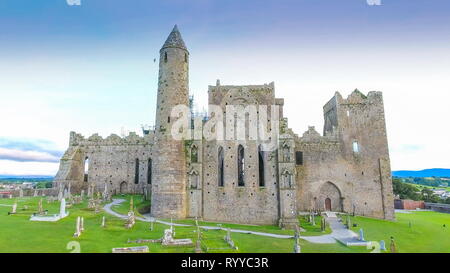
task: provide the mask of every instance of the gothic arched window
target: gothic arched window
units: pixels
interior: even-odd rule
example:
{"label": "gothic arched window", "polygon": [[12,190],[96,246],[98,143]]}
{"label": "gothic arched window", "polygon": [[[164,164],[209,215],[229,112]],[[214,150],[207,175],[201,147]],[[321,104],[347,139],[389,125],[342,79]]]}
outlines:
{"label": "gothic arched window", "polygon": [[264,152],[261,145],[259,145],[258,149],[258,153],[259,171],[259,185],[260,187],[264,187],[265,185],[265,181],[264,170],[265,172],[264,163]]}
{"label": "gothic arched window", "polygon": [[239,145],[238,148],[238,162],[237,160],[238,168],[238,186],[245,186],[244,178],[245,166],[245,162],[244,147],[241,145]]}
{"label": "gothic arched window", "polygon": [[192,146],[191,151],[191,163],[197,163],[198,161],[198,150],[197,146],[193,145],[195,146]]}
{"label": "gothic arched window", "polygon": [[150,184],[152,183],[152,160],[151,157],[148,161],[147,179],[147,183]]}
{"label": "gothic arched window", "polygon": [[290,160],[290,150],[289,146],[285,145],[283,148],[283,156],[284,162],[289,162]]}
{"label": "gothic arched window", "polygon": [[139,183],[139,159],[136,159],[135,162],[135,178],[134,183],[137,184]]}
{"label": "gothic arched window", "polygon": [[199,181],[199,177],[198,173],[194,172],[190,174],[190,188],[193,189],[197,189],[198,187]]}
{"label": "gothic arched window", "polygon": [[220,147],[218,149],[218,185],[219,187],[223,187],[224,185],[224,154],[223,149],[224,148]]}

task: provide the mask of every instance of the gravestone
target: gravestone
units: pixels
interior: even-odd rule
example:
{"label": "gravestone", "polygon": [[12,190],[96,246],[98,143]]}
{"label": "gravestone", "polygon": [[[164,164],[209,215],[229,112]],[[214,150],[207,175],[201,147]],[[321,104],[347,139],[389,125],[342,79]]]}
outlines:
{"label": "gravestone", "polygon": [[36,189],[34,191],[33,197],[37,197],[38,195],[38,193]]}
{"label": "gravestone", "polygon": [[135,216],[133,211],[130,211],[129,210],[127,219],[125,223],[125,228],[130,229],[134,226],[135,222]]}
{"label": "gravestone", "polygon": [[23,189],[20,189],[19,193],[19,197],[22,198],[23,196]]}
{"label": "gravestone", "polygon": [[80,231],[83,232],[84,230],[84,217],[81,217],[80,224]]}
{"label": "gravestone", "polygon": [[164,235],[161,241],[162,241],[162,245],[173,246],[192,246],[193,244],[192,240],[190,239],[175,239],[173,238],[173,234],[171,229],[167,229],[165,230],[164,231]]}
{"label": "gravestone", "polygon": [[130,247],[118,248],[114,248],[112,249],[112,253],[148,253],[149,251],[149,250],[148,246],[138,246],[134,247]]}
{"label": "gravestone", "polygon": [[66,209],[66,202],[64,198],[61,200],[60,209],[60,217],[62,218],[66,216],[67,216],[65,209]]}
{"label": "gravestone", "polygon": [[104,215],[102,218],[102,222],[101,227],[104,228],[106,227],[106,219]]}
{"label": "gravestone", "polygon": [[380,242],[380,250],[385,251],[386,249],[385,242],[386,241],[382,240]]}
{"label": "gravestone", "polygon": [[397,253],[397,249],[396,244],[393,237],[391,237],[390,248],[390,252],[393,253]]}
{"label": "gravestone", "polygon": [[42,201],[42,197],[39,201],[38,206],[38,213],[39,215],[43,215],[44,213]]}
{"label": "gravestone", "polygon": [[15,202],[12,207],[12,211],[11,214],[16,214],[17,206],[17,202]]}
{"label": "gravestone", "polygon": [[314,213],[311,213],[312,225],[315,226],[316,225],[315,221],[315,217]]}
{"label": "gravestone", "polygon": [[359,240],[361,241],[365,241],[364,237],[364,233],[362,227],[359,231]]}
{"label": "gravestone", "polygon": [[81,194],[80,194],[82,201],[84,198],[84,194],[85,194],[84,190],[81,190]]}
{"label": "gravestone", "polygon": [[79,216],[77,217],[76,226],[76,230],[73,236],[75,237],[79,237],[81,235],[81,231],[80,227],[81,217]]}
{"label": "gravestone", "polygon": [[201,232],[199,227],[197,225],[197,239],[196,244],[195,253],[202,253],[201,242]]}

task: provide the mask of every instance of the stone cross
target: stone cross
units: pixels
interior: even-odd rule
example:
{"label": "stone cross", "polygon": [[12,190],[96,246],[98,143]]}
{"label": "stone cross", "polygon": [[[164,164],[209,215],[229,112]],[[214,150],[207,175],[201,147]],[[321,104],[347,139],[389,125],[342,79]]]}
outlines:
{"label": "stone cross", "polygon": [[380,250],[381,250],[385,251],[386,249],[385,241],[383,240],[381,240],[380,243]]}
{"label": "stone cross", "polygon": [[361,241],[365,241],[364,237],[364,233],[362,227],[359,231],[359,240]]}

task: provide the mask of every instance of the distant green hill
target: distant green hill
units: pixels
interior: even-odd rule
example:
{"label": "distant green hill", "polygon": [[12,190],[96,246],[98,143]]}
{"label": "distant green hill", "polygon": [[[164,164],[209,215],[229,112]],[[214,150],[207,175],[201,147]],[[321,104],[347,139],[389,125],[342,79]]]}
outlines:
{"label": "distant green hill", "polygon": [[396,177],[450,177],[450,169],[435,168],[433,169],[426,169],[418,171],[412,171],[406,170],[394,171],[393,170],[392,175]]}

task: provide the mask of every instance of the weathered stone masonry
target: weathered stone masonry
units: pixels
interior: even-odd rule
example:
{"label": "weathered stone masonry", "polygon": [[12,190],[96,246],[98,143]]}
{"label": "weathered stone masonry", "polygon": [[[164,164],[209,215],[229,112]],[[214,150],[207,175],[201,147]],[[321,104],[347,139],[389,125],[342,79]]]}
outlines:
{"label": "weathered stone masonry", "polygon": [[[372,217],[394,219],[394,210],[388,146],[386,132],[383,101],[381,92],[369,92],[367,96],[356,90],[346,100],[337,92],[324,107],[324,128],[322,136],[312,126],[301,136],[296,135],[288,126],[288,120],[283,115],[284,100],[275,97],[275,84],[237,86],[217,84],[208,88],[209,104],[222,106],[223,112],[223,123],[227,124],[226,106],[270,105],[267,110],[268,124],[271,124],[270,106],[279,106],[279,128],[268,128],[280,130],[276,136],[277,150],[263,152],[258,140],[190,140],[182,141],[171,138],[171,127],[178,117],[170,116],[171,110],[176,105],[189,105],[189,53],[176,26],[160,50],[160,60],[155,128],[147,132],[141,137],[133,133],[123,139],[114,134],[104,139],[96,135],[86,138],[71,131],[69,147],[62,159],[55,183],[60,191],[71,187],[72,192],[86,191],[93,186],[95,191],[104,192],[105,186],[110,194],[125,193],[142,193],[151,196],[151,214],[163,218],[201,218],[205,220],[257,224],[277,224],[288,227],[295,223],[297,212],[314,209],[321,210],[343,211]],[[246,126],[255,121],[250,118],[245,121]]]}

